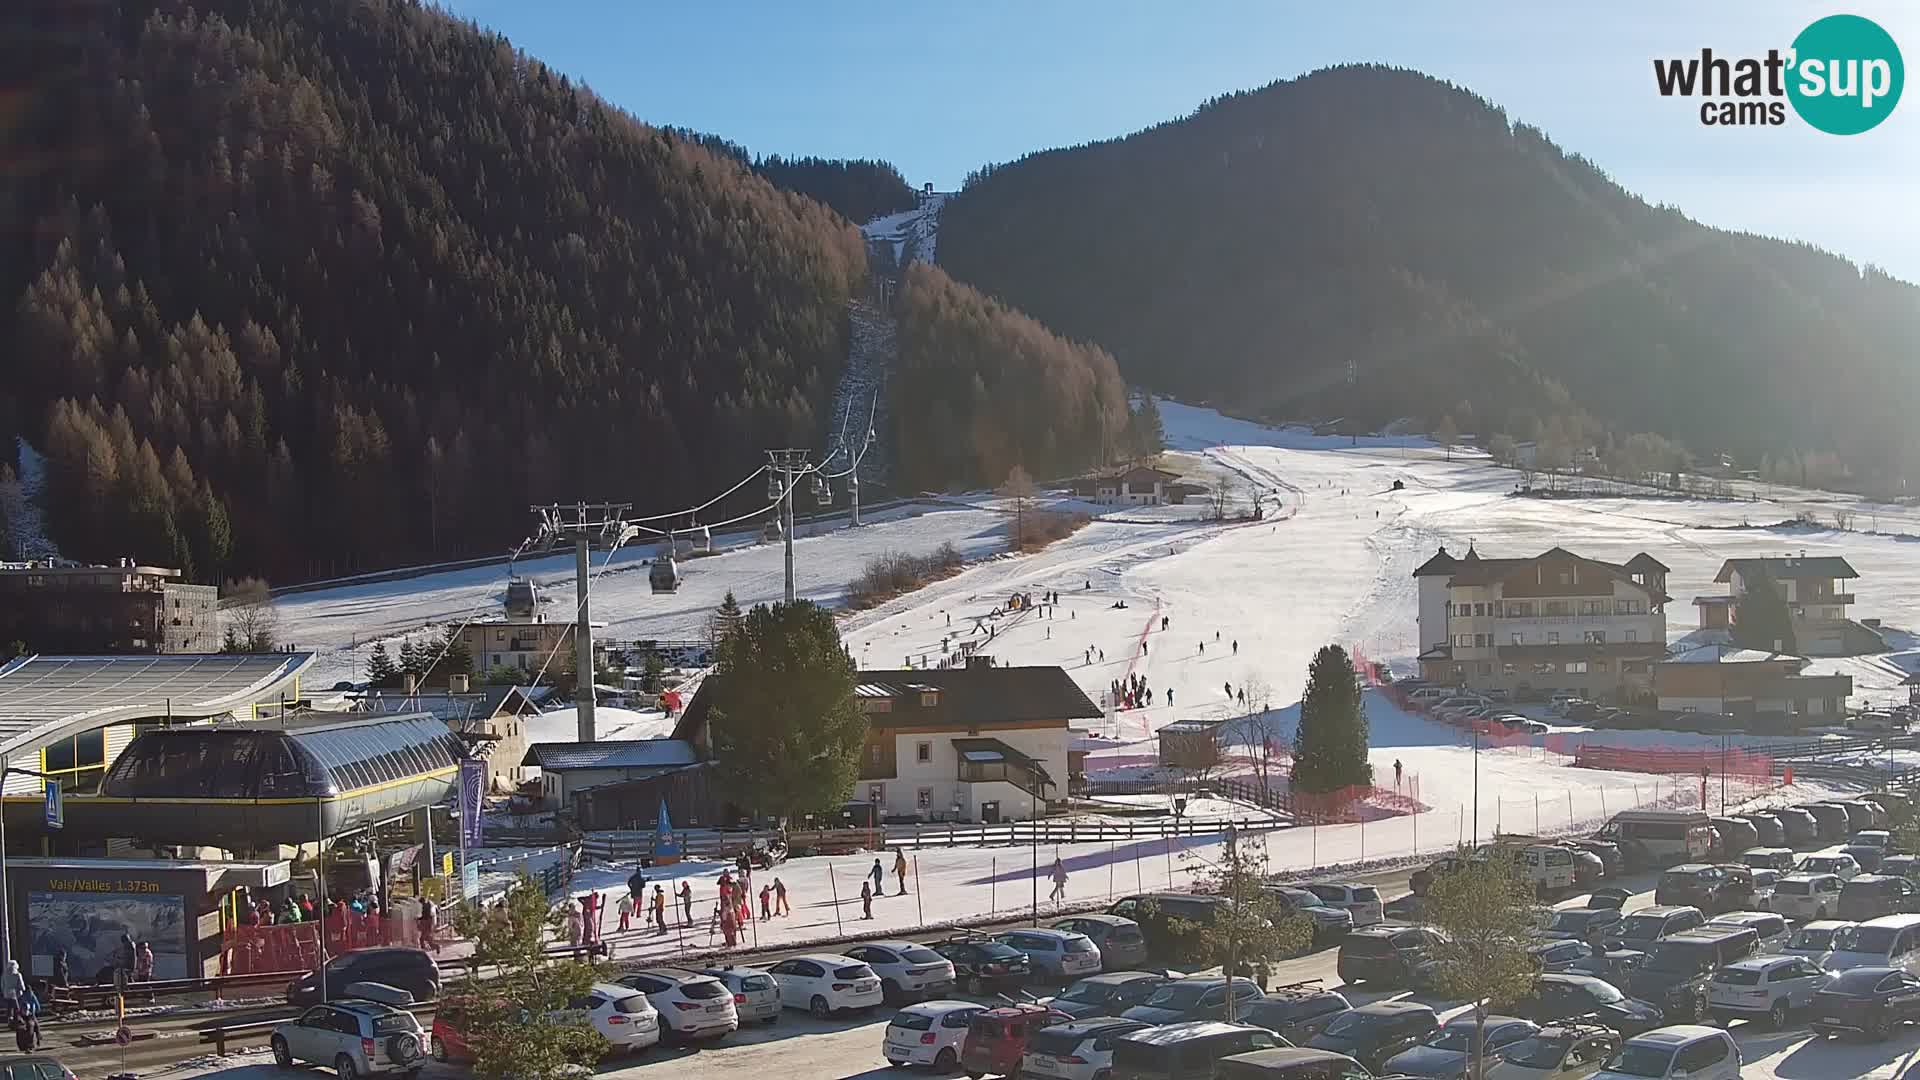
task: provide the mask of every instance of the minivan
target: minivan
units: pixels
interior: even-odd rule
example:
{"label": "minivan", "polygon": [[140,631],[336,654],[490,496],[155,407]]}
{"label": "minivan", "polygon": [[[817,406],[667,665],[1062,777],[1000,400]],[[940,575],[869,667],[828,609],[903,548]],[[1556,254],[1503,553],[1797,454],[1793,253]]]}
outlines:
{"label": "minivan", "polygon": [[1720,833],[1724,852],[1729,856],[1735,856],[1750,848],[1759,846],[1761,842],[1758,830],[1752,822],[1740,817],[1714,817],[1709,820]]}
{"label": "minivan", "polygon": [[1859,967],[1880,966],[1898,968],[1920,974],[1920,914],[1901,914],[1880,917],[1835,934],[1832,951],[1822,961],[1823,969],[1839,972]]}
{"label": "minivan", "polygon": [[1747,823],[1757,834],[1756,844],[1771,846],[1780,846],[1786,844],[1786,835],[1784,827],[1778,818],[1763,812],[1750,812],[1745,814],[1735,815],[1736,819]]}
{"label": "minivan", "polygon": [[1112,1080],[1210,1080],[1214,1063],[1223,1057],[1282,1046],[1282,1041],[1270,1031],[1249,1025],[1214,1021],[1197,1021],[1144,1029],[1121,1037],[1114,1045]]}
{"label": "minivan", "polygon": [[1905,877],[1861,874],[1846,882],[1839,895],[1838,916],[1843,919],[1862,922],[1883,916],[1920,911],[1920,890]]}
{"label": "minivan", "polygon": [[1705,1006],[1706,985],[1715,969],[1753,955],[1758,946],[1759,936],[1753,929],[1711,926],[1668,936],[1655,944],[1648,959],[1630,978],[1630,995],[1658,1006],[1667,1018],[1699,1019]]}
{"label": "minivan", "polygon": [[1710,818],[1704,812],[1671,810],[1631,810],[1616,814],[1598,833],[1599,837],[1617,842],[1630,866],[1640,867],[1706,859],[1711,851],[1713,834]]}
{"label": "minivan", "polygon": [[1792,870],[1797,858],[1796,853],[1788,847],[1760,847],[1750,849],[1742,853],[1739,861],[1749,867],[1756,869],[1769,869],[1786,872]]}

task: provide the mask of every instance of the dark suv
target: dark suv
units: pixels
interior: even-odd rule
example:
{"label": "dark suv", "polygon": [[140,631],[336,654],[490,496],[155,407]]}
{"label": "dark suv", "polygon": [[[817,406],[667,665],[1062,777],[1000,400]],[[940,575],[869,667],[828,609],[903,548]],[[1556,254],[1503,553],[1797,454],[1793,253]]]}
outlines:
{"label": "dark suv", "polygon": [[1431,1006],[1405,1001],[1380,1001],[1341,1013],[1309,1042],[1308,1046],[1348,1055],[1377,1074],[1386,1060],[1423,1042],[1440,1028],[1437,1016]]}
{"label": "dark suv", "polygon": [[1346,998],[1337,992],[1310,987],[1284,987],[1271,992],[1265,997],[1247,1005],[1244,1022],[1267,1029],[1296,1045],[1302,1045],[1320,1032],[1337,1016],[1352,1008]]}
{"label": "dark suv", "polygon": [[1183,933],[1175,929],[1176,922],[1198,927],[1212,924],[1229,902],[1224,897],[1173,893],[1131,895],[1118,901],[1107,909],[1106,913],[1134,920],[1139,924],[1151,956],[1164,960],[1171,959],[1190,960],[1207,958],[1196,956],[1191,933]]}
{"label": "dark suv", "polygon": [[401,947],[382,947],[349,951],[331,959],[322,971],[311,972],[288,985],[286,995],[290,1005],[316,1004],[323,999],[321,978],[325,981],[325,999],[344,998],[346,986],[361,982],[383,984],[407,991],[420,1003],[438,999],[441,984],[438,967],[425,950]]}
{"label": "dark suv", "polygon": [[1861,922],[1888,915],[1920,911],[1920,890],[1905,877],[1874,874],[1859,874],[1843,885],[1838,902],[1838,918],[1850,921]]}
{"label": "dark suv", "polygon": [[1369,982],[1400,986],[1411,985],[1427,963],[1432,947],[1439,939],[1436,931],[1426,927],[1376,926],[1353,931],[1342,942],[1337,955],[1337,971],[1343,981],[1349,983]]}
{"label": "dark suv", "polygon": [[1697,907],[1704,912],[1714,914],[1739,909],[1743,900],[1751,897],[1751,878],[1747,879],[1746,897],[1740,897],[1736,886],[1726,871],[1719,867],[1703,864],[1687,863],[1671,867],[1660,875],[1655,892],[1654,901],[1656,905]]}
{"label": "dark suv", "polygon": [[1721,928],[1709,927],[1672,935],[1658,941],[1644,964],[1629,979],[1631,995],[1660,1007],[1669,1020],[1679,1019],[1690,1022],[1703,1015],[1707,983],[1716,969],[1752,955],[1758,948],[1758,934],[1752,928]]}
{"label": "dark suv", "polygon": [[969,993],[978,996],[993,990],[1018,988],[1031,979],[1031,962],[1026,954],[1001,942],[977,937],[964,937],[933,944],[929,948],[954,965],[956,982]]}
{"label": "dark suv", "polygon": [[1699,909],[1689,906],[1653,906],[1630,913],[1606,932],[1605,946],[1608,950],[1629,949],[1647,951],[1655,941],[1668,935],[1696,928],[1705,924],[1706,918]]}

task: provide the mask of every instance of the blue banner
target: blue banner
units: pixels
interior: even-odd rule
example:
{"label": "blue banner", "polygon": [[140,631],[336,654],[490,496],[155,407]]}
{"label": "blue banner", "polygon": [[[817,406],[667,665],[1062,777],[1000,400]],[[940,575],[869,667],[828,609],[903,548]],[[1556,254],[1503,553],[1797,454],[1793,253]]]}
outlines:
{"label": "blue banner", "polygon": [[464,848],[477,848],[483,846],[483,797],[486,785],[487,769],[484,760],[470,759],[459,762],[459,795],[461,842]]}

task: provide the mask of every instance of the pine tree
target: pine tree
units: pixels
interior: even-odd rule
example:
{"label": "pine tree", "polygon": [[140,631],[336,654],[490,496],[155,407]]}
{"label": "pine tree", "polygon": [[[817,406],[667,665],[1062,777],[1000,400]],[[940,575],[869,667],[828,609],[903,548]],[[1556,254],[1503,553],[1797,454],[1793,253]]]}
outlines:
{"label": "pine tree", "polygon": [[1746,590],[1739,600],[1731,633],[1734,644],[1746,649],[1793,654],[1798,652],[1791,614],[1779,586],[1765,567],[1761,565],[1746,581]]}
{"label": "pine tree", "polygon": [[399,653],[399,667],[401,674],[418,676],[421,671],[423,661],[412,639],[404,640]]}
{"label": "pine tree", "polygon": [[388,651],[384,642],[375,642],[367,664],[367,680],[370,686],[376,688],[389,688],[400,685],[400,673]]}
{"label": "pine tree", "polygon": [[715,650],[714,663],[719,661],[718,653],[722,645],[736,632],[744,617],[741,609],[732,591],[728,590],[724,596],[723,601],[709,619],[708,633],[709,643]]}
{"label": "pine tree", "polygon": [[1163,421],[1155,399],[1151,393],[1146,393],[1138,409],[1134,410],[1129,421],[1131,444],[1134,454],[1148,458],[1159,454],[1165,450]]}
{"label": "pine tree", "polygon": [[1321,648],[1310,663],[1308,684],[1301,703],[1291,778],[1294,789],[1316,794],[1372,782],[1372,769],[1368,761],[1368,727],[1360,686],[1350,658],[1342,647],[1330,644]]}

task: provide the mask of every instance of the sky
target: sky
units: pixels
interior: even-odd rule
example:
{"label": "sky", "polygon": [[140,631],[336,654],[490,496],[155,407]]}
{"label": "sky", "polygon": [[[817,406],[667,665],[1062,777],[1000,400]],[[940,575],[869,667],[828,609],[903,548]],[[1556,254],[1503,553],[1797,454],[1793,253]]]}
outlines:
{"label": "sky", "polygon": [[972,0],[921,4],[867,0],[707,0],[673,3],[605,0],[442,0],[451,12],[505,34],[514,44],[645,121],[716,133],[763,155],[879,158],[893,162],[912,184],[956,190],[971,170],[1045,149],[1113,137],[1187,114],[1210,97],[1353,61],[1414,68],[1469,88],[1598,165],[1629,190],[1709,224],[1804,241],[1920,282],[1920,214],[1913,211],[1916,176],[1920,176],[1920,90],[1869,133],[1847,137],[1824,135],[1791,118],[1784,127],[1714,128],[1700,124],[1697,101],[1661,98],[1653,86],[1653,58],[1697,56],[1702,46],[1735,58],[1786,48],[1807,22],[1841,11],[1872,17],[1904,48],[1907,63],[1920,62],[1920,3],[1865,0],[1840,8],[1779,0],[1620,2],[1605,5],[1469,0],[1435,4],[1342,0],[1337,4],[1216,0]]}

